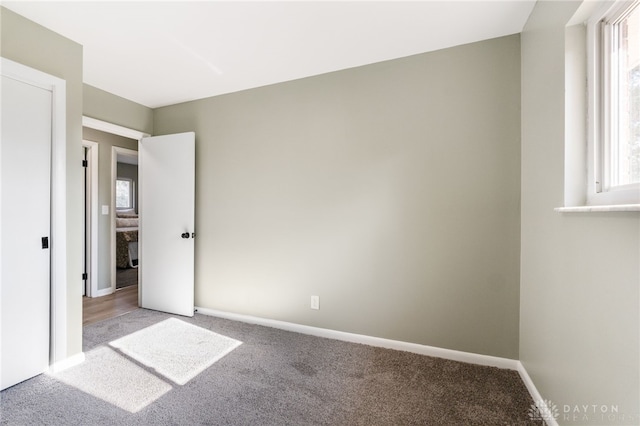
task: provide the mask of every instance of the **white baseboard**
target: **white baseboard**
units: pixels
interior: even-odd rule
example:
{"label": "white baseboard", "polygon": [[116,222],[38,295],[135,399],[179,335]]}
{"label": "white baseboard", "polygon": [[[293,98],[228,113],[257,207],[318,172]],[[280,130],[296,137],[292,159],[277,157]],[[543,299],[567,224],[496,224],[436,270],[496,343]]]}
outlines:
{"label": "white baseboard", "polygon": [[[547,406],[547,401],[543,399],[525,368],[523,364],[519,360],[517,370],[532,398],[535,403],[542,404],[547,410],[544,411],[548,412],[550,407]],[[546,426],[559,426],[555,418],[552,417],[545,420]]]}
{"label": "white baseboard", "polygon": [[232,313],[200,307],[196,307],[197,312],[201,314],[274,328],[310,335],[355,343],[409,352],[473,364],[513,370],[519,370],[521,363],[517,360],[471,353],[400,341],[351,333],[297,324],[288,322]]}
{"label": "white baseboard", "polygon": [[74,366],[80,364],[85,361],[85,356],[84,352],[82,352],[67,358],[63,360],[50,365],[47,373],[57,373],[64,370]]}
{"label": "white baseboard", "polygon": [[96,297],[100,297],[108,295],[113,293],[114,292],[112,288],[110,287],[103,289],[99,289],[94,293],[96,294],[91,296],[92,298]]}
{"label": "white baseboard", "polygon": [[[321,337],[385,348],[404,351],[473,364],[513,370],[518,372],[534,402],[547,405],[542,397],[522,363],[518,360],[503,358],[448,349],[369,336],[333,330],[252,316],[227,312],[205,308],[196,307],[197,313],[237,321],[264,326]],[[547,426],[559,426],[555,418],[546,419]]]}

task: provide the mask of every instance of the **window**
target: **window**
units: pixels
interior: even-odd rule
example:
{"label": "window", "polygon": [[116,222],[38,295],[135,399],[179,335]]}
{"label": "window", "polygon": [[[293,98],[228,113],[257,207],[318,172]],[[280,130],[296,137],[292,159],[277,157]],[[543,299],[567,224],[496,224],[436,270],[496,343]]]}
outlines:
{"label": "window", "polygon": [[133,197],[134,188],[133,187],[133,182],[131,179],[121,178],[116,179],[116,209],[130,209],[134,208]]}
{"label": "window", "polygon": [[594,56],[590,69],[592,97],[592,135],[594,155],[593,171],[590,177],[593,181],[589,204],[619,204],[640,203],[640,1],[616,1],[612,7],[600,12],[591,23],[590,30],[593,34],[591,39],[594,44],[592,51]]}

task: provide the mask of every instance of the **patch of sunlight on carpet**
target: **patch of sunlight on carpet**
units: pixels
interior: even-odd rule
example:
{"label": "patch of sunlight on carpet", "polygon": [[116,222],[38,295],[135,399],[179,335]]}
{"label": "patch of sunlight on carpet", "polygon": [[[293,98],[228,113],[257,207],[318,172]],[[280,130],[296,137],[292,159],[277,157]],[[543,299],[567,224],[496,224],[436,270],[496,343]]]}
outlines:
{"label": "patch of sunlight on carpet", "polygon": [[214,363],[242,344],[242,342],[197,326],[187,323],[176,318],[170,318],[111,342],[110,345],[140,363],[155,370],[159,374],[179,385],[184,385]]}
{"label": "patch of sunlight on carpet", "polygon": [[102,346],[88,352],[84,363],[51,375],[53,377],[84,392],[101,399],[131,413],[136,413],[172,389],[172,386],[142,368],[110,348]]}

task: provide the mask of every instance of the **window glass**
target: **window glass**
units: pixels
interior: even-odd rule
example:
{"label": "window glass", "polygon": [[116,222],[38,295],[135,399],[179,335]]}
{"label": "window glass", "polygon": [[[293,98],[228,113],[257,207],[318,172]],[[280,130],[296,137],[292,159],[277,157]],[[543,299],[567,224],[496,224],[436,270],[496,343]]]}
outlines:
{"label": "window glass", "polygon": [[613,26],[613,33],[612,74],[615,73],[612,90],[615,94],[612,99],[613,117],[611,164],[611,186],[621,186],[640,182],[640,9],[637,2],[634,8]]}
{"label": "window glass", "polygon": [[133,208],[132,201],[132,191],[133,193],[132,185],[132,181],[127,179],[116,179],[116,209],[124,209]]}

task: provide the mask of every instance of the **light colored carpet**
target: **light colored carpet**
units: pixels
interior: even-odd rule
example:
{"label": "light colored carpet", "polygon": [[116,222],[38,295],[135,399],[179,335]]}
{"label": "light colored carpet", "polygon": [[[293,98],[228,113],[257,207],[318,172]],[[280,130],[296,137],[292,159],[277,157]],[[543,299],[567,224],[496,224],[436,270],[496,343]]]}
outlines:
{"label": "light colored carpet", "polygon": [[134,360],[129,360],[172,386],[171,390],[137,412],[133,413],[48,375],[41,375],[0,392],[0,425],[129,426],[205,426],[330,426],[465,425],[543,425],[542,421],[533,421],[529,415],[533,402],[516,371],[480,366],[300,334],[196,314],[193,318],[176,317],[153,311],[139,309],[125,315],[84,327],[83,349],[88,356],[95,348],[104,347],[117,351],[110,343],[171,318],[232,338],[243,343],[183,386],[176,384]]}
{"label": "light colored carpet", "polygon": [[158,378],[109,347],[101,346],[86,353],[86,362],[51,376],[86,393],[110,403],[131,413],[136,413],[172,389],[171,385]]}
{"label": "light colored carpet", "polygon": [[111,342],[110,346],[119,349],[123,353],[144,365],[155,370],[159,374],[179,385],[183,385],[241,344],[242,342],[213,332],[175,318],[169,318],[156,324]]}
{"label": "light colored carpet", "polygon": [[136,413],[162,396],[173,388],[169,381],[182,386],[241,344],[242,342],[210,331],[176,318],[169,318],[113,341],[106,346],[100,346],[86,353],[86,362],[52,376],[57,379],[86,393],[110,403],[131,413]]}

